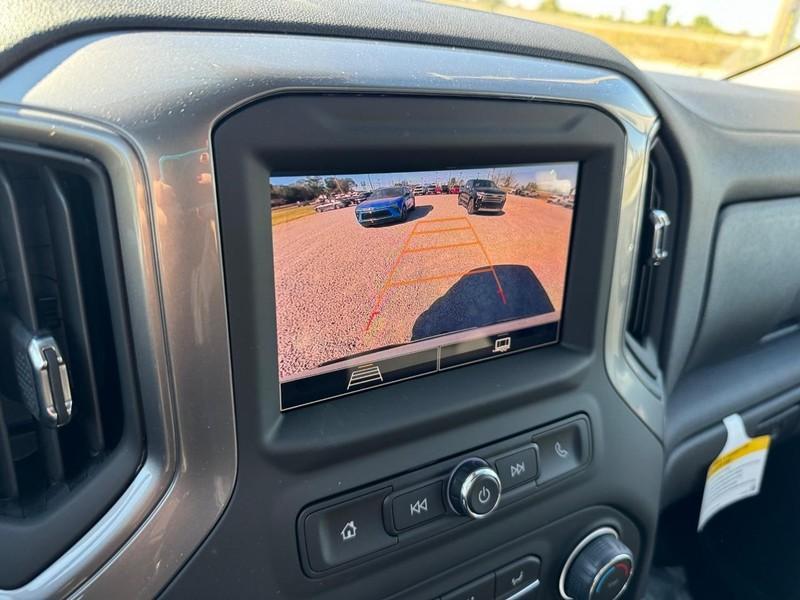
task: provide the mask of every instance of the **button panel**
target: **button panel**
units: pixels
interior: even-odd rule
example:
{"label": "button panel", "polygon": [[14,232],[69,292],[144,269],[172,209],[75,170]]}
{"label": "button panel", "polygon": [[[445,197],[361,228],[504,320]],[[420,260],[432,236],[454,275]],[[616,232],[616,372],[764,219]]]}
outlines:
{"label": "button panel", "polygon": [[[446,485],[454,469],[468,458],[475,458],[496,469],[501,486],[494,481],[478,482],[472,486],[468,501],[470,511],[480,515],[487,506],[494,506],[499,497],[495,511],[503,509],[535,493],[541,487],[558,484],[558,480],[573,474],[590,463],[592,450],[590,425],[587,416],[579,415],[541,429],[523,433],[491,445],[394,478],[361,491],[343,495],[312,506],[302,511],[298,518],[301,561],[305,572],[312,577],[319,577],[343,570],[456,527],[467,526],[473,519],[457,512],[446,500]],[[495,514],[485,514],[485,521],[491,521]]]}

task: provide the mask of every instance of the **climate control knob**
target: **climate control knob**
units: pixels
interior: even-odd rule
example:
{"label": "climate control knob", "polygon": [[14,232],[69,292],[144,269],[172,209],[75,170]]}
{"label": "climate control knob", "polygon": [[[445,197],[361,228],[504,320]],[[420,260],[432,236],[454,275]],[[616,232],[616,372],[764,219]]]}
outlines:
{"label": "climate control knob", "polygon": [[630,581],[634,564],[632,552],[618,537],[615,531],[609,528],[603,528],[584,539],[571,554],[563,569],[560,582],[561,594],[566,600],[615,600],[621,597]]}
{"label": "climate control knob", "polygon": [[499,476],[489,465],[486,461],[478,458],[471,458],[462,462],[453,470],[448,483],[448,498],[451,508],[457,513],[477,519],[484,518],[494,511],[498,504],[500,499],[502,488]]}

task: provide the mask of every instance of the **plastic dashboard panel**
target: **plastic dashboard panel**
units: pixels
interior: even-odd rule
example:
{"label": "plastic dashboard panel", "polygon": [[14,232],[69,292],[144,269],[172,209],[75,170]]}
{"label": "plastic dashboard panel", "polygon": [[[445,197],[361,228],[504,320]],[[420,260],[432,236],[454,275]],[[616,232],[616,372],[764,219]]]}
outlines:
{"label": "plastic dashboard panel", "polygon": [[[77,589],[81,597],[107,597],[118,589],[135,589],[140,596],[151,596],[164,587],[212,526],[230,499],[236,453],[232,433],[225,319],[214,188],[182,161],[211,151],[208,138],[217,120],[254,98],[281,91],[325,89],[545,100],[566,104],[595,106],[624,128],[626,144],[624,173],[620,173],[618,237],[607,238],[606,252],[615,257],[598,301],[593,337],[605,340],[568,374],[540,382],[547,399],[533,404],[524,386],[503,392],[509,410],[501,415],[474,407],[457,430],[439,432],[440,441],[465,451],[472,445],[462,436],[486,437],[488,431],[513,433],[517,418],[533,425],[546,424],[576,410],[586,410],[596,430],[595,439],[614,440],[613,431],[626,430],[626,442],[598,444],[597,460],[608,480],[603,484],[598,471],[584,475],[583,485],[602,485],[599,502],[628,507],[651,537],[660,482],[661,447],[658,441],[664,415],[660,404],[627,369],[621,352],[624,314],[635,248],[648,146],[658,121],[652,107],[630,81],[608,70],[560,62],[475,51],[340,39],[240,34],[156,32],[103,35],[78,39],[47,51],[0,80],[0,102],[19,136],[36,128],[42,143],[62,131],[94,155],[105,155],[114,144],[128,148],[127,168],[142,174],[141,186],[115,187],[123,198],[139,198],[140,211],[119,223],[123,232],[138,222],[137,234],[123,239],[123,248],[138,253],[152,226],[158,291],[143,302],[152,315],[165,319],[166,358],[156,364],[167,364],[180,431],[175,462],[155,478],[162,484],[179,474],[158,505],[131,492],[132,511],[102,522],[74,547],[69,565],[60,564],[60,577],[47,572],[11,596],[26,597]],[[433,451],[431,431],[417,422],[385,452],[377,451],[387,441],[374,431],[368,414],[320,407],[324,460],[355,460],[341,438],[343,418],[354,419],[365,434],[359,447],[366,470],[346,483],[354,487],[371,473],[400,471],[441,455],[441,450]],[[219,549],[227,545],[226,522],[242,500],[247,519],[258,518],[257,498],[244,498],[242,470],[253,466],[241,456],[243,448],[257,456],[265,449],[258,440],[271,438],[273,402],[239,389],[239,483],[225,517],[208,543]],[[320,447],[283,447],[292,456],[291,467],[302,478],[318,464]],[[214,447],[217,460],[206,463],[203,477],[191,479],[194,442]],[[641,472],[635,484],[622,473],[605,470],[613,462]],[[256,547],[269,548],[270,534],[259,527],[251,532]],[[113,532],[114,547],[95,544],[92,535]],[[110,170],[113,182],[130,182],[124,168]],[[557,516],[554,496],[538,519]],[[243,563],[237,567],[264,574],[267,567],[260,558],[258,567]],[[153,572],[147,567],[157,554],[165,567]],[[503,361],[508,370],[525,364],[511,356]],[[625,444],[636,444],[640,451],[634,463]],[[397,455],[416,438],[413,455]],[[446,416],[433,413],[423,419],[431,425]],[[274,491],[280,489],[280,473],[272,470]],[[22,113],[34,118],[35,126],[21,122]],[[609,378],[631,407],[625,404],[609,384]],[[138,299],[139,281],[128,292]],[[183,222],[187,229],[176,234],[175,224]],[[222,571],[213,585],[224,585]],[[86,81],[91,79],[93,92],[87,94]],[[203,551],[192,565],[202,565]],[[144,347],[142,359],[154,356]],[[213,434],[203,442],[202,430]],[[503,527],[518,528],[508,520]]]}
{"label": "plastic dashboard panel", "polygon": [[[693,351],[693,365],[720,361],[756,348],[759,341],[784,330],[796,329],[800,323],[800,279],[789,276],[800,263],[800,245],[796,236],[800,230],[800,198],[789,198],[758,202],[742,202],[724,208],[720,213],[703,320]],[[769,290],[770,294],[766,297],[763,290]]]}

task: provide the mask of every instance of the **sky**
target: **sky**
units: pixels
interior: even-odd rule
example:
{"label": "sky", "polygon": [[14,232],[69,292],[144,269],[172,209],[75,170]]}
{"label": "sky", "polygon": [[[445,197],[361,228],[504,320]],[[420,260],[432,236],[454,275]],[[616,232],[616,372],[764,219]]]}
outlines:
{"label": "sky", "polygon": [[[577,163],[553,163],[524,166],[506,166],[472,169],[461,169],[415,172],[401,172],[373,174],[341,174],[336,176],[340,178],[351,178],[356,181],[357,186],[368,190],[390,186],[397,182],[405,180],[412,184],[443,183],[454,177],[462,179],[489,178],[492,171],[499,174],[512,173],[520,186],[535,180],[536,174],[546,171],[555,170],[557,179],[569,179],[575,188],[578,167]],[[274,185],[289,185],[305,177],[291,176],[289,177],[270,177],[270,183]]]}
{"label": "sky", "polygon": [[559,0],[559,6],[566,11],[572,11],[594,16],[606,14],[618,17],[623,10],[627,20],[643,20],[649,9],[656,9],[663,4],[668,4],[672,7],[669,16],[670,22],[676,21],[688,24],[698,15],[707,15],[715,25],[724,30],[735,33],[745,30],[754,35],[765,35],[771,28],[778,9],[780,0]]}

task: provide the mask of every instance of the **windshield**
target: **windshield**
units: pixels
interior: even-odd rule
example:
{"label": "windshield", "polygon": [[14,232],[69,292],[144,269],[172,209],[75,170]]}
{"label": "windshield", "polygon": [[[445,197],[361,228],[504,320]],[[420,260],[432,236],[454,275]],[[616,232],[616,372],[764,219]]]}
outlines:
{"label": "windshield", "polygon": [[766,61],[800,44],[800,0],[674,0],[665,3],[661,0],[433,0],[438,2],[538,21],[584,32],[601,39],[617,49],[644,70],[723,79]]}
{"label": "windshield", "polygon": [[369,199],[372,200],[376,199],[393,198],[403,195],[403,188],[397,187],[392,187],[390,188],[383,188],[376,190],[370,194]]}
{"label": "windshield", "polygon": [[489,180],[483,180],[479,179],[474,181],[474,187],[480,187],[478,188],[487,187],[496,187],[495,183]]}

